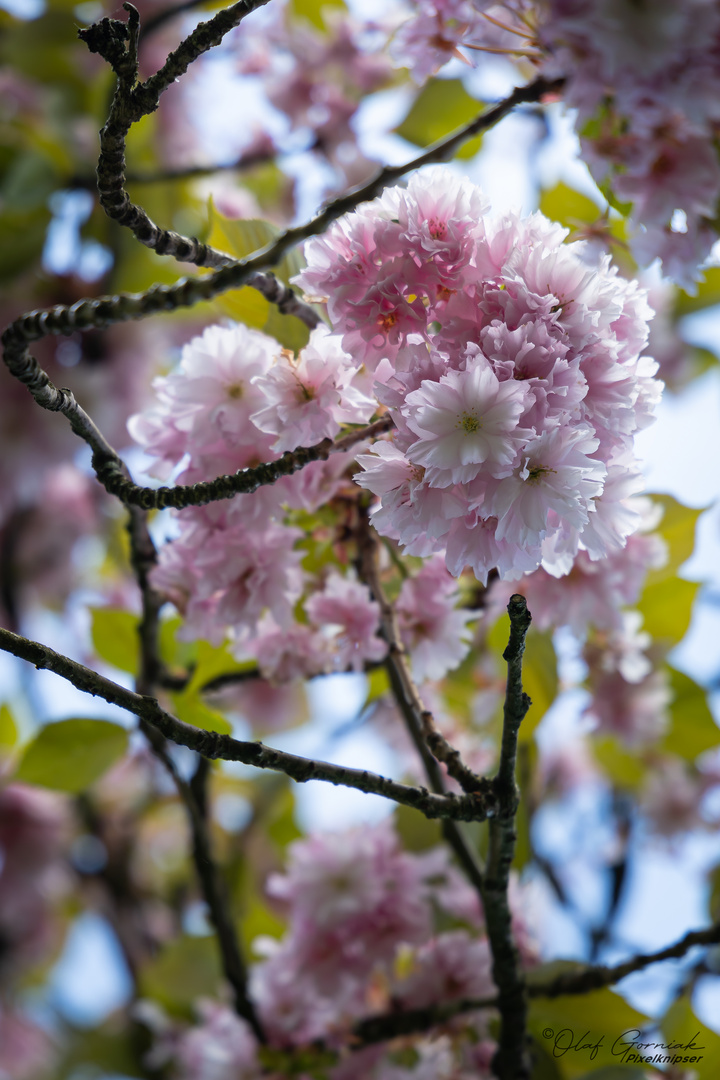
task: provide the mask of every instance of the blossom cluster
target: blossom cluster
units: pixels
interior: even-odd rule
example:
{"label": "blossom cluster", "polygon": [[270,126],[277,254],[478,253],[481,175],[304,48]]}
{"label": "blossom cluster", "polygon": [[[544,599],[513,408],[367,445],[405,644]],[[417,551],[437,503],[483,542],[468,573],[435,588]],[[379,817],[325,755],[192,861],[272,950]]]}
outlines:
{"label": "blossom cluster", "polygon": [[480,0],[418,0],[413,14],[396,32],[392,46],[396,59],[410,67],[415,78],[423,80],[455,56],[468,60],[467,54],[504,53],[512,59],[530,60],[543,75],[565,79],[563,98],[577,113],[577,128],[583,144],[583,156],[600,187],[628,206],[635,231],[632,250],[642,264],[660,256],[666,274],[689,285],[698,266],[707,256],[717,236],[716,218],[720,191],[720,165],[715,145],[720,101],[720,9],[708,0],[666,0],[651,4],[622,0],[578,0],[510,0],[499,5]]}
{"label": "blossom cluster", "polygon": [[[402,850],[392,823],[386,821],[374,827],[312,835],[290,845],[287,872],[270,875],[266,891],[289,919],[283,939],[255,939],[254,950],[266,956],[250,968],[250,991],[271,1046],[282,1049],[306,1045],[317,1039],[341,1047],[344,1033],[357,1020],[394,1005],[405,1010],[465,999],[494,998],[490,953],[478,897],[440,847],[415,855]],[[150,1062],[156,1066],[173,1061],[181,1076],[190,1080],[211,1074],[217,1080],[260,1075],[255,1041],[247,1025],[220,1002],[200,1000],[197,1025],[179,1031],[155,1009],[144,1008],[143,1018],[157,1035]],[[452,1042],[435,1036],[417,1043],[419,1057],[428,1057],[427,1069],[414,1068],[407,1077],[486,1076],[495,1047],[487,1032],[486,1016],[479,1013],[463,1016]],[[402,1080],[406,1071],[397,1072],[383,1045],[353,1052],[328,1073],[333,1080],[370,1076],[380,1080]],[[522,899],[513,882],[511,902],[524,965],[537,960],[533,939],[522,913]],[[462,920],[464,929],[437,930],[434,919],[441,913],[440,921]]]}
{"label": "blossom cluster", "polygon": [[562,244],[567,232],[541,216],[491,218],[479,189],[443,170],[413,175],[406,190],[395,187],[306,244],[307,268],[295,279],[309,297],[326,301],[332,324],[356,362],[375,372],[375,393],[395,421],[392,439],[357,457],[364,471],[357,481],[381,499],[373,518],[377,531],[400,542],[410,554],[424,556],[445,549],[448,569],[456,576],[468,565],[482,582],[495,567],[504,578],[517,578],[541,565],[557,576],[568,573],[579,551],[594,561],[621,549],[641,519],[631,500],[643,484],[632,449],[634,433],[649,424],[662,385],[653,378],[657,365],[641,353],[647,341],[649,308],[638,285],[621,279],[607,257],[591,255],[582,243]]}
{"label": "blossom cluster", "polygon": [[292,132],[309,136],[309,149],[322,156],[330,166],[341,173],[344,184],[359,183],[373,167],[359,148],[353,125],[362,98],[388,84],[393,73],[391,61],[377,46],[377,36],[369,25],[360,23],[338,8],[328,8],[323,14],[325,33],[306,21],[289,18],[288,8],[274,10],[261,26],[247,25],[234,42],[239,73],[259,78],[270,106],[286,117]]}
{"label": "blossom cluster", "polygon": [[[291,510],[311,512],[330,501],[348,482],[344,475],[354,458],[351,452],[340,452],[256,492],[201,508],[189,508],[176,515],[180,534],[162,547],[152,583],[185,615],[184,635],[221,643],[229,633],[240,656],[256,658],[263,676],[278,684],[328,671],[355,669],[384,658],[387,646],[379,634],[380,610],[365,585],[333,568],[318,577],[305,573],[297,543],[303,532],[286,520]],[[193,483],[278,458],[280,453],[336,436],[342,425],[367,422],[379,405],[366,391],[367,379],[342,348],[340,337],[318,327],[297,359],[264,334],[236,325],[211,327],[184,348],[178,370],[155,380],[157,406],[130,419],[130,431],[153,459],[153,473],[163,479],[174,473],[180,482]],[[398,601],[401,629],[418,678],[437,678],[460,662],[469,648],[468,614],[456,610],[457,588],[442,563],[432,562],[406,581]]]}

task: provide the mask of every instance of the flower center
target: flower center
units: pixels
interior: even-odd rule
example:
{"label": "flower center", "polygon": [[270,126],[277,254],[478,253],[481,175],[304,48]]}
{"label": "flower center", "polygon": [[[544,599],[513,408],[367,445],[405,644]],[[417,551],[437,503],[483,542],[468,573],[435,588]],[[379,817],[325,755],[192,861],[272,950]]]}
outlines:
{"label": "flower center", "polygon": [[467,434],[471,434],[477,432],[481,427],[481,421],[476,415],[465,412],[458,421],[458,426]]}
{"label": "flower center", "polygon": [[549,467],[538,465],[528,469],[528,474],[526,480],[526,482],[538,484],[537,483],[545,476],[549,474],[556,474],[557,471]]}
{"label": "flower center", "polygon": [[445,240],[447,233],[446,223],[437,219],[431,218],[428,223],[429,234],[433,239],[440,240]]}
{"label": "flower center", "polygon": [[377,323],[385,332],[389,331],[395,324],[397,320],[396,312],[392,311],[378,316]]}
{"label": "flower center", "polygon": [[242,383],[235,383],[228,386],[226,392],[228,398],[235,401],[243,397],[243,387]]}

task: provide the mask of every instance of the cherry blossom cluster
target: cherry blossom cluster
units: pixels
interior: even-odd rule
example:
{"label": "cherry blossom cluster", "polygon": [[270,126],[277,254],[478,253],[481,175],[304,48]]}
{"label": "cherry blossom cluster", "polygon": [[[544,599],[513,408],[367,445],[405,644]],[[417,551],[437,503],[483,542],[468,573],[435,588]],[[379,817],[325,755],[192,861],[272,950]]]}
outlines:
{"label": "cherry blossom cluster", "polygon": [[361,151],[352,125],[362,98],[388,84],[393,73],[391,60],[378,47],[378,33],[368,24],[362,24],[342,10],[328,8],[323,14],[326,29],[324,34],[304,19],[290,18],[287,7],[273,10],[260,26],[248,24],[234,42],[240,74],[258,76],[269,104],[286,118],[293,132],[306,133],[310,139],[308,148],[322,155],[330,165],[343,175],[345,184],[356,184],[366,177],[372,166]]}
{"label": "cherry blossom cluster", "polygon": [[406,189],[393,188],[306,244],[307,268],[295,279],[307,295],[326,302],[332,325],[356,363],[376,372],[375,392],[396,423],[392,439],[357,457],[365,472],[356,479],[381,499],[373,520],[379,532],[400,542],[410,554],[424,556],[445,549],[448,569],[456,576],[468,565],[483,583],[492,568],[511,580],[542,565],[557,576],[568,572],[580,551],[593,562],[621,549],[641,520],[631,501],[643,483],[632,449],[634,433],[648,424],[661,389],[654,362],[641,354],[647,339],[650,310],[638,285],[620,278],[605,256],[592,256],[582,243],[562,244],[567,232],[538,213],[524,220],[514,215],[493,220],[478,188],[442,169],[412,176]]}
{"label": "cherry blossom cluster", "polygon": [[630,208],[631,221],[636,227],[632,250],[644,265],[660,256],[665,273],[684,284],[691,284],[698,265],[704,261],[717,237],[716,219],[720,192],[720,164],[715,146],[720,109],[720,10],[708,0],[669,0],[639,4],[629,0],[578,0],[508,0],[500,5],[478,0],[419,0],[411,17],[396,31],[392,47],[396,59],[410,67],[415,77],[422,81],[454,57],[481,56],[483,52],[506,53],[510,59],[530,60],[545,76],[565,78],[564,101],[577,111],[577,128],[583,144],[583,156],[598,183]]}
{"label": "cherry blossom cluster", "polygon": [[[489,947],[478,897],[440,847],[418,855],[403,851],[390,821],[373,827],[309,836],[291,845],[286,873],[270,876],[267,893],[286,913],[289,926],[283,939],[256,939],[253,949],[266,957],[250,968],[250,989],[272,1047],[288,1049],[318,1040],[342,1047],[344,1034],[355,1021],[388,1008],[415,1009],[469,998],[482,999],[495,997]],[[198,1023],[191,1028],[178,1028],[154,1006],[144,1005],[141,1017],[157,1035],[149,1064],[158,1066],[173,1062],[176,1075],[188,1080],[210,1075],[219,1080],[262,1075],[255,1040],[246,1023],[220,1002],[203,999],[197,1003]],[[458,1019],[452,1040],[438,1035],[415,1044],[421,1062],[409,1071],[399,1070],[382,1044],[351,1053],[328,1072],[332,1080],[351,1080],[369,1076],[381,1080],[426,1077],[489,1077],[494,1044],[488,1033],[486,1015],[469,1013]],[[523,914],[523,898],[513,880],[511,891],[513,920],[525,966],[538,961],[534,940]],[[436,914],[464,924],[465,929],[435,930]]]}
{"label": "cherry blossom cluster", "polygon": [[577,110],[584,157],[601,187],[607,181],[620,201],[632,204],[631,219],[643,228],[634,239],[634,250],[644,264],[660,256],[666,274],[688,284],[694,268],[706,258],[718,234],[713,224],[720,196],[720,164],[714,144],[720,112],[720,9],[704,0],[663,0],[649,5],[623,0],[608,4],[592,0],[569,4],[561,0],[551,0],[539,27],[538,38],[549,59],[545,67],[570,74],[565,100]]}
{"label": "cherry blossom cluster", "polygon": [[585,550],[578,553],[568,574],[557,577],[542,567],[532,573],[525,575],[520,583],[494,581],[490,587],[486,605],[491,620],[502,614],[513,591],[520,591],[526,598],[536,626],[543,630],[567,625],[581,639],[591,627],[605,631],[622,631],[627,613],[622,609],[634,606],[639,600],[649,572],[665,565],[668,557],[666,544],[656,529],[662,509],[646,497],[638,496],[627,501],[640,518],[640,523],[636,531],[629,536],[624,547],[609,554],[605,559],[593,560]]}
{"label": "cherry blossom cluster", "polygon": [[3,1002],[0,1006],[0,1075],[25,1080],[44,1074],[52,1062],[55,1048],[49,1035],[19,1009],[13,1007],[9,984],[31,966],[46,959],[57,946],[62,926],[53,907],[66,896],[69,885],[65,859],[69,838],[69,817],[64,799],[54,793],[20,783],[6,783],[0,790],[0,939],[3,945],[0,960],[0,983],[3,989]]}
{"label": "cherry blossom cluster", "polygon": [[[344,476],[354,457],[346,451],[250,494],[201,508],[189,508],[177,514],[178,535],[162,548],[152,582],[185,616],[184,635],[221,643],[229,632],[241,656],[255,657],[264,676],[278,684],[332,670],[360,669],[385,657],[386,645],[379,635],[380,611],[365,585],[333,568],[320,579],[306,574],[301,565],[303,554],[296,544],[304,533],[286,520],[289,510],[312,511],[331,500],[347,481]],[[158,404],[130,420],[130,432],[154,460],[151,470],[163,479],[175,473],[179,482],[192,483],[280,457],[280,453],[336,436],[342,424],[365,423],[375,412],[378,402],[360,387],[368,380],[342,349],[339,336],[319,327],[297,359],[264,334],[236,325],[211,327],[184,347],[177,371],[154,380]],[[469,647],[471,614],[456,610],[457,587],[441,562],[432,561],[405,582],[398,601],[401,627],[418,679],[436,678],[461,662]],[[300,600],[304,621],[297,621],[295,608]]]}

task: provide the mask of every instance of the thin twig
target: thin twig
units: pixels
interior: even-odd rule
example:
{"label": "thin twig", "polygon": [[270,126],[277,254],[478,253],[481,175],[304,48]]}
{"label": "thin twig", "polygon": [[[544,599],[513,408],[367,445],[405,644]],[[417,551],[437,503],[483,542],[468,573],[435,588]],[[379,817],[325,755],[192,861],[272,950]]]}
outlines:
{"label": "thin twig", "polygon": [[[526,989],[529,998],[550,998],[566,995],[579,995],[616,984],[629,975],[654,964],[684,956],[693,947],[706,946],[720,943],[720,923],[703,930],[690,932],[677,943],[651,954],[639,954],[627,961],[611,966],[593,965],[560,974],[548,982],[530,982]],[[478,999],[464,999],[453,1002],[440,1003],[419,1009],[395,1011],[366,1017],[353,1027],[353,1036],[359,1047],[384,1041],[403,1035],[425,1032],[462,1014],[500,1007],[500,997]]]}
{"label": "thin twig", "polygon": [[682,957],[693,947],[707,945],[720,944],[720,923],[716,923],[706,929],[688,932],[679,942],[653,953],[645,954],[637,954],[628,960],[614,965],[589,965],[578,970],[561,973],[547,983],[530,983],[526,989],[530,997],[554,997],[587,993],[600,988],[613,985],[628,976],[653,964]]}
{"label": "thin twig", "polygon": [[403,715],[407,717],[409,729],[430,777],[434,781],[435,771],[428,760],[429,756],[446,765],[447,771],[460,785],[465,792],[476,794],[481,801],[492,789],[491,781],[479,776],[462,762],[460,755],[437,729],[431,712],[425,708],[413,678],[394,607],[387,596],[381,582],[378,561],[378,540],[369,522],[366,509],[360,505],[358,531],[359,564],[362,577],[380,608],[380,622],[382,635],[387,643],[388,651],[385,663],[392,687]]}
{"label": "thin twig", "polygon": [[[394,610],[388,600],[381,583],[378,562],[378,540],[370,524],[366,506],[361,498],[358,502],[358,521],[357,532],[359,573],[380,606],[382,632],[388,644],[388,653],[385,663],[393,693],[408,731],[422,761],[432,791],[439,796],[445,795],[445,785],[438,761],[431,751],[426,738],[423,717],[427,715],[411,677]],[[483,867],[478,855],[455,819],[442,822],[443,837],[455,854],[460,865],[482,902]],[[474,799],[484,808],[485,816],[491,816],[495,811],[495,798],[492,785],[472,773],[472,788],[465,798]],[[461,774],[467,782],[468,771]],[[457,762],[466,770],[458,755]]]}
{"label": "thin twig", "polygon": [[260,742],[245,742],[226,735],[197,728],[180,720],[164,710],[155,698],[138,694],[44,645],[0,628],[0,648],[43,669],[50,670],[81,690],[125,709],[156,729],[167,739],[187,747],[208,758],[242,762],[255,767],[283,773],[300,783],[319,780],[375,794],[417,809],[429,818],[450,818],[469,821],[483,821],[493,810],[493,805],[483,806],[473,797],[430,793],[425,788],[406,785],[367,771],[301,757],[268,747]]}
{"label": "thin twig", "polygon": [[499,1080],[523,1080],[530,1075],[527,1034],[527,995],[518,952],[512,933],[512,918],[508,897],[509,876],[516,843],[515,819],[518,803],[518,792],[515,777],[518,729],[531,703],[522,688],[522,658],[525,646],[525,637],[531,621],[524,597],[514,593],[508,605],[511,626],[509,643],[503,654],[508,669],[500,763],[498,773],[493,782],[500,809],[497,819],[490,822],[487,867],[482,891],[487,932],[493,958],[492,975],[499,992],[500,1031],[499,1044],[493,1063],[493,1069]]}
{"label": "thin twig", "polygon": [[[108,118],[100,133],[100,154],[97,169],[97,187],[101,205],[110,218],[131,230],[137,240],[160,255],[172,257],[179,261],[209,268],[237,265],[237,259],[198,240],[157,226],[143,208],[132,202],[125,188],[125,162],[126,139],[133,124],[157,109],[161,94],[199,55],[213,47],[248,14],[265,4],[269,0],[242,0],[200,24],[167,59],[159,71],[143,83],[138,83],[137,40],[139,29],[139,14],[130,2],[123,5],[128,14],[127,26],[116,20],[105,19],[78,33],[92,51],[98,52],[109,62],[118,76]],[[315,309],[301,300],[292,289],[267,272],[257,272],[247,281],[283,313],[296,315],[312,330],[323,320]]]}
{"label": "thin twig", "polygon": [[[243,172],[251,169],[258,165],[274,161],[277,155],[277,151],[269,149],[246,153],[233,161],[228,162],[145,171],[129,170],[126,174],[126,182],[145,185],[189,181],[215,175],[221,172]],[[90,181],[85,178],[78,180],[78,186],[89,186]],[[95,178],[91,182],[94,191]]]}
{"label": "thin twig", "polygon": [[[216,931],[220,960],[226,979],[232,988],[236,1012],[249,1024],[260,1043],[266,1042],[265,1033],[249,994],[247,972],[222,879],[213,855],[208,827],[206,787],[208,762],[201,757],[193,780],[189,783],[180,775],[168,751],[165,737],[144,718],[140,719],[140,727],[147,738],[154,754],[170,774],[185,809],[192,837],[192,857],[203,896],[207,905],[210,919]],[[142,615],[138,629],[140,658],[139,672],[135,687],[136,693],[143,699],[154,694],[162,668],[159,652],[159,614],[164,599],[151,587],[149,575],[157,560],[157,553],[147,527],[147,514],[136,507],[131,507],[128,530],[130,535],[131,561],[141,591]]]}

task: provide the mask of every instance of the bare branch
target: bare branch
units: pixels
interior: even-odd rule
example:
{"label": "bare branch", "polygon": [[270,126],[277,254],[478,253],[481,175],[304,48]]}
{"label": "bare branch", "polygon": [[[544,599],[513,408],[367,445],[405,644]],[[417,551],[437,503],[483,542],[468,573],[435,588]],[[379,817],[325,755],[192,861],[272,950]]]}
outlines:
{"label": "bare branch", "polygon": [[320,780],[374,794],[415,808],[429,818],[450,818],[469,821],[484,821],[491,809],[480,806],[472,796],[438,795],[421,788],[398,783],[374,773],[301,757],[268,747],[260,742],[244,742],[227,735],[197,728],[180,720],[164,710],[155,698],[135,693],[77,662],[43,645],[0,628],[0,648],[43,669],[50,670],[81,690],[125,709],[172,741],[185,746],[208,758],[242,762],[255,767],[280,772],[301,783],[311,780]]}
{"label": "bare branch", "polygon": [[493,1069],[500,1080],[523,1080],[530,1075],[527,1033],[527,995],[518,952],[512,933],[512,919],[508,897],[509,874],[516,843],[515,818],[519,801],[515,777],[518,729],[530,705],[529,699],[522,689],[522,660],[526,636],[531,620],[524,597],[515,593],[507,604],[511,627],[509,643],[503,655],[508,665],[500,766],[493,784],[500,806],[497,819],[490,823],[489,852],[483,890],[483,900],[487,931],[493,958],[493,978],[498,989],[498,1006],[501,1018],[499,1044],[493,1063]]}
{"label": "bare branch", "polygon": [[403,643],[393,604],[389,600],[381,583],[377,555],[377,540],[368,519],[366,509],[361,506],[358,533],[359,562],[361,575],[380,607],[381,632],[389,647],[385,664],[399,706],[433,784],[441,783],[441,774],[437,771],[436,762],[444,762],[449,773],[461,786],[466,793],[473,793],[481,803],[492,796],[492,785],[490,781],[479,776],[462,762],[460,755],[437,729],[431,712],[425,708],[412,676],[406,650]]}
{"label": "bare branch", "polygon": [[603,987],[613,985],[631,974],[661,961],[683,957],[692,947],[707,945],[720,944],[720,923],[715,923],[707,929],[689,932],[678,942],[654,953],[646,954],[637,954],[626,961],[611,966],[591,965],[572,971],[565,972],[546,983],[530,983],[526,989],[530,997],[552,997],[587,993]]}
{"label": "bare branch", "polygon": [[[377,539],[371,527],[365,504],[361,499],[358,504],[359,519],[357,532],[359,573],[380,606],[382,631],[388,644],[388,655],[385,662],[394,696],[403,716],[408,731],[421,759],[432,790],[439,795],[445,795],[444,781],[436,758],[431,751],[425,736],[423,716],[427,715],[411,677],[394,610],[383,591],[379,572]],[[482,901],[483,868],[477,853],[456,821],[447,819],[443,823],[443,836]],[[495,811],[495,798],[491,784],[471,773],[473,786],[465,798],[475,799],[489,818]],[[466,769],[457,756],[457,762]],[[462,774],[467,781],[467,772]]]}
{"label": "bare branch", "polygon": [[[241,0],[207,22],[201,23],[168,58],[161,69],[144,83],[137,83],[137,37],[139,30],[139,14],[129,2],[123,5],[128,14],[127,30],[119,21],[106,19],[78,33],[90,49],[99,53],[110,62],[118,78],[108,118],[100,133],[100,154],[97,169],[97,186],[101,205],[110,218],[131,230],[136,239],[159,254],[204,267],[219,267],[237,265],[237,259],[197,240],[157,226],[141,207],[133,203],[125,189],[125,152],[127,135],[133,124],[157,108],[161,94],[201,54],[214,46],[248,14],[269,0]],[[280,282],[271,274],[257,272],[247,281],[269,301],[276,304],[282,313],[296,315],[312,329],[323,321],[316,310],[301,300],[290,287]]]}
{"label": "bare branch", "polygon": [[[703,930],[690,932],[676,944],[651,954],[639,954],[626,961],[612,966],[592,965],[560,974],[548,982],[529,982],[526,993],[531,999],[581,994],[616,984],[624,978],[653,964],[681,957],[694,947],[720,943],[720,923]],[[395,1011],[366,1017],[354,1026],[353,1035],[361,1046],[384,1041],[400,1036],[422,1032],[443,1024],[462,1014],[499,1007],[499,997],[484,999],[464,999],[453,1002],[440,1003],[419,1009]]]}

